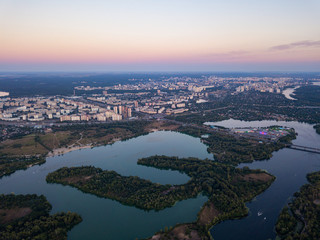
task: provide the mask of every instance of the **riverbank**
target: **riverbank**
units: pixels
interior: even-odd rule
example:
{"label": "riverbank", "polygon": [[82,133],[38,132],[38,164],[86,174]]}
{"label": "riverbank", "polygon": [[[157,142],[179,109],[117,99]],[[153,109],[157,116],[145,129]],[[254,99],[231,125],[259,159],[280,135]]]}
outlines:
{"label": "riverbank", "polygon": [[[285,240],[290,239],[320,239],[320,222],[318,216],[320,216],[320,210],[319,206],[320,202],[320,172],[316,172],[307,174],[308,184],[302,186],[299,192],[295,193],[293,201],[289,203],[289,207],[284,208],[279,216],[276,226],[276,230],[279,235],[281,239]],[[302,228],[299,224],[303,223]]]}
{"label": "riverbank", "polygon": [[52,157],[65,154],[69,152],[75,151],[83,149],[91,148],[92,147],[91,143],[90,145],[78,146],[73,146],[62,148],[55,149],[47,154],[47,157]]}

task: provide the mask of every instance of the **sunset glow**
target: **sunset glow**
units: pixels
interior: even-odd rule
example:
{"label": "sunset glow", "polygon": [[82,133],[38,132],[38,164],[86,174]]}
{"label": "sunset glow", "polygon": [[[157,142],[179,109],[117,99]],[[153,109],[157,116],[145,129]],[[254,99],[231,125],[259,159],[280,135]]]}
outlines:
{"label": "sunset glow", "polygon": [[193,0],[189,1],[177,0],[153,0],[83,1],[15,0],[0,0],[0,70],[31,70],[40,67],[47,70],[82,70],[82,66],[87,66],[88,70],[143,70],[141,66],[146,65],[148,70],[191,70],[207,70],[211,71],[222,70],[267,70],[261,67],[269,65],[271,70],[297,70],[296,65],[300,64],[302,70],[320,70],[320,2],[316,0],[255,1],[251,0],[238,1],[234,0],[226,1]]}

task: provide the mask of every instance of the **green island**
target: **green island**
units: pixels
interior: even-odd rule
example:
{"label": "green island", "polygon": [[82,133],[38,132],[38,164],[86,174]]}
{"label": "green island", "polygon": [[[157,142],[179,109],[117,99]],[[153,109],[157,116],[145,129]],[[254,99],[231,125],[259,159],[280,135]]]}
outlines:
{"label": "green island", "polygon": [[23,239],[45,239],[56,240],[67,239],[67,231],[71,229],[74,226],[82,221],[81,217],[78,214],[69,212],[65,213],[59,213],[52,215],[48,214],[52,207],[43,195],[39,196],[35,195],[16,195],[13,194],[9,195],[0,195],[0,239],[20,240]]}
{"label": "green island", "polygon": [[316,125],[315,124],[314,128],[319,135],[320,133],[320,124]]}
{"label": "green island", "polygon": [[[175,202],[190,198],[193,198],[200,194],[206,195],[209,200],[204,205],[198,214],[196,222],[179,225],[167,231],[156,233],[155,239],[187,239],[211,239],[209,229],[214,225],[223,220],[239,218],[247,215],[248,211],[244,203],[249,201],[268,188],[275,178],[271,175],[261,170],[251,170],[248,168],[239,169],[232,166],[210,160],[202,160],[194,158],[182,158],[162,156],[153,156],[147,158],[139,159],[138,164],[155,168],[177,170],[188,175],[190,179],[186,184],[178,185],[162,185],[155,183],[136,177],[128,177],[122,176],[113,171],[104,171],[100,169],[89,166],[85,167],[62,168],[48,175],[46,180],[50,183],[58,183],[75,187],[84,192],[116,200],[124,204],[130,205],[147,210],[159,210],[173,206]],[[183,234],[183,238],[177,237]]]}
{"label": "green island", "polygon": [[279,216],[278,220],[276,224],[276,230],[279,238],[283,240],[297,240],[320,239],[320,220],[320,171],[318,172],[311,173],[307,175],[309,183],[301,187],[300,191],[294,194],[294,199],[290,204],[289,202],[289,207],[285,207],[281,212]]}

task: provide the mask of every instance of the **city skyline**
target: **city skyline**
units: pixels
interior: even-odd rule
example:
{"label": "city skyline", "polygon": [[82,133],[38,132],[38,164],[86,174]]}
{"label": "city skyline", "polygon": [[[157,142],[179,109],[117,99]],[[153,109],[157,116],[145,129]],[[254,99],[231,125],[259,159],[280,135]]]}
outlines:
{"label": "city skyline", "polygon": [[297,0],[271,1],[235,1],[221,2],[204,0],[200,1],[165,0],[161,1],[133,1],[125,0],[105,2],[97,0],[91,1],[38,1],[34,0],[26,2],[17,0],[16,1],[0,0],[0,29],[1,33],[0,44],[0,71],[318,71],[320,67],[320,19],[318,15],[320,3],[315,0],[301,1]]}

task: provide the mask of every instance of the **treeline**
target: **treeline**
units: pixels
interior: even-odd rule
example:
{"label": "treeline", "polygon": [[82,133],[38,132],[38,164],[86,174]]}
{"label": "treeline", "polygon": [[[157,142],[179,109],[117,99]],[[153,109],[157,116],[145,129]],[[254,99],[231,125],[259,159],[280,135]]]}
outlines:
{"label": "treeline", "polygon": [[0,158],[0,178],[6,175],[10,175],[11,174],[18,170],[20,170],[27,169],[29,165],[30,166],[38,164],[42,164],[45,163],[45,159],[42,157],[33,156],[29,157],[25,157],[23,156],[18,158],[14,157],[7,156],[3,156],[1,157]]}
{"label": "treeline", "polygon": [[189,127],[185,127],[181,127],[177,129],[177,131],[196,137],[200,138],[202,134],[207,134],[210,136],[202,141],[208,146],[208,152],[214,153],[215,160],[220,162],[227,163],[234,165],[245,162],[251,162],[255,160],[262,160],[271,158],[273,152],[285,147],[289,143],[296,138],[294,129],[291,129],[289,134],[281,138],[276,142],[264,142],[262,143],[257,140],[250,139],[243,137],[239,137],[226,132],[220,131],[208,131],[202,128]]}
{"label": "treeline", "polygon": [[68,143],[71,143],[80,138],[80,134],[83,133],[83,139],[89,143],[94,143],[98,145],[101,144],[108,144],[110,140],[107,136],[112,136],[124,140],[139,136],[145,134],[147,134],[146,127],[150,122],[148,121],[121,121],[117,122],[98,124],[74,124],[59,126],[55,126],[51,128],[55,132],[64,132],[69,131],[70,135],[59,144],[62,146],[68,145]]}
{"label": "treeline", "polygon": [[[294,200],[289,204],[289,208],[284,208],[280,214],[276,226],[276,230],[283,240],[303,240],[320,239],[320,176],[320,172],[317,172],[306,175],[309,183],[301,187],[300,192],[294,193]],[[299,224],[303,226],[299,228]]]}
{"label": "treeline", "polygon": [[98,130],[120,128],[126,129],[133,132],[140,132],[144,130],[144,128],[149,121],[118,121],[120,122],[103,123],[99,124],[95,123],[89,124],[91,123],[79,124],[74,124],[57,126],[53,126],[52,129],[54,131],[79,131]]}
{"label": "treeline", "polygon": [[218,113],[214,111],[210,112],[202,112],[197,109],[198,112],[192,113],[184,113],[176,115],[172,115],[166,116],[167,119],[174,120],[181,122],[187,123],[198,124],[200,125],[206,122],[216,122],[229,119],[223,114],[219,113]]}
{"label": "treeline", "polygon": [[54,240],[67,239],[67,231],[71,229],[74,226],[82,221],[81,217],[75,213],[59,213],[52,215],[48,215],[52,207],[43,195],[39,196],[35,195],[12,195],[0,195],[0,239],[20,240],[23,239],[50,239]]}

